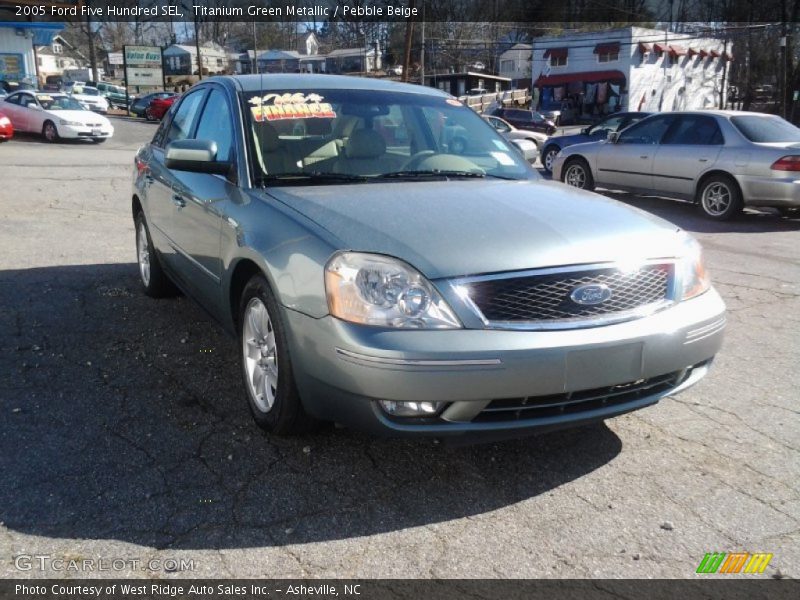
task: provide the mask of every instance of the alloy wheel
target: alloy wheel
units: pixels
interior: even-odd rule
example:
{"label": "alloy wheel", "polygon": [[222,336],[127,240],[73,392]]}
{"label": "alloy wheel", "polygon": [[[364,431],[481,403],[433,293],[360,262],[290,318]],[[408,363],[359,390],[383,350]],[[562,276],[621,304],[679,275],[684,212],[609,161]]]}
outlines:
{"label": "alloy wheel", "polygon": [[147,234],[143,219],[139,224],[137,234],[137,252],[140,275],[143,283],[145,287],[149,286],[150,280],[150,258]]}
{"label": "alloy wheel", "polygon": [[553,164],[558,151],[553,149],[549,149],[546,153],[544,157],[544,165],[547,171],[552,172]]}
{"label": "alloy wheel", "polygon": [[57,134],[54,124],[47,122],[44,127],[44,133],[45,139],[49,142],[53,142],[56,138]]}
{"label": "alloy wheel", "polygon": [[242,340],[246,381],[252,399],[259,410],[264,413],[269,412],[275,404],[278,382],[278,356],[275,330],[269,314],[263,301],[257,297],[251,299],[246,306],[243,317],[243,331]]}
{"label": "alloy wheel", "polygon": [[584,167],[579,164],[573,164],[568,167],[564,179],[567,184],[574,187],[582,189],[586,186],[586,173]]}
{"label": "alloy wheel", "polygon": [[732,193],[728,186],[720,182],[715,182],[706,187],[703,193],[701,201],[704,209],[709,215],[718,216],[725,214],[730,207],[732,202]]}

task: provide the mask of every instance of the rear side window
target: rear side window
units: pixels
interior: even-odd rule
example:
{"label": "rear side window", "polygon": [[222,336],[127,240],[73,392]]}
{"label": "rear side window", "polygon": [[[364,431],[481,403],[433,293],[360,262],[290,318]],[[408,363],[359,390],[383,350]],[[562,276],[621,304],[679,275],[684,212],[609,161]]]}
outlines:
{"label": "rear side window", "polygon": [[661,143],[671,145],[720,145],[724,143],[724,139],[717,123],[713,117],[696,115],[679,117]]}
{"label": "rear side window", "polygon": [[730,121],[749,141],[759,143],[794,142],[800,142],[800,129],[780,117],[774,116],[743,115],[731,117]]}
{"label": "rear side window", "polygon": [[18,105],[20,104],[20,99],[21,95],[19,94],[15,94],[8,96],[5,100],[5,102],[7,102],[11,104]]}
{"label": "rear side window", "polygon": [[195,138],[205,140],[214,140],[217,145],[217,155],[216,160],[226,162],[231,160],[233,143],[230,105],[225,96],[220,90],[213,89],[210,93],[199,122]]}
{"label": "rear side window", "polygon": [[190,94],[183,99],[174,116],[171,121],[169,130],[164,141],[164,145],[177,140],[185,139],[189,137],[199,109],[205,90],[199,90]]}

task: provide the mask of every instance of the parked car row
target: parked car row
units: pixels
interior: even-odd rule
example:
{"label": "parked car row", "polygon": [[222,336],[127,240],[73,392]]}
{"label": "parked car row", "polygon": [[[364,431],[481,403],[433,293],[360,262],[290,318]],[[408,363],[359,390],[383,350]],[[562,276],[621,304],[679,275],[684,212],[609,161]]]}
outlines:
{"label": "parked car row", "polygon": [[[551,138],[544,147],[543,163],[550,161],[553,178],[587,191],[598,188],[616,189],[694,201],[710,219],[725,220],[734,217],[746,206],[774,207],[787,216],[797,215],[800,205],[800,129],[778,116],[752,112],[710,110],[660,113],[638,119],[626,112],[617,125],[625,127],[615,131],[612,126],[606,129],[607,139],[569,145],[559,143],[560,137]],[[557,144],[561,149],[553,158],[552,150]],[[582,135],[591,136],[591,128]]]}
{"label": "parked car row", "polygon": [[[176,93],[164,91],[150,93],[142,96],[133,98],[129,107],[129,111],[133,116],[146,118],[149,120],[160,120],[173,101],[179,95]],[[160,103],[148,117],[148,109],[155,101],[166,100],[173,98],[169,105]],[[155,114],[159,114],[158,118]]]}

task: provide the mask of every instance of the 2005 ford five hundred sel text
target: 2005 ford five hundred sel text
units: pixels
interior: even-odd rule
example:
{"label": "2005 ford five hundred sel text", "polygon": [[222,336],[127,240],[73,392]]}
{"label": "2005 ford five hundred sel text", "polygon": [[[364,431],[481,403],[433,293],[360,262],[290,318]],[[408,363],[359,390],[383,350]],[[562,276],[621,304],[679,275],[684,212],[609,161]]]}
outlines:
{"label": "2005 ford five hundred sel text", "polygon": [[378,433],[401,435],[515,435],[597,421],[647,406],[689,387],[704,376],[721,345],[725,306],[709,282],[698,243],[673,225],[595,194],[541,179],[518,152],[472,110],[446,94],[425,87],[327,75],[256,75],[206,79],[171,108],[153,139],[136,155],[132,202],[139,270],[145,293],[158,298],[181,288],[239,337],[244,388],[256,423],[277,435],[305,431],[321,421],[332,421]]}

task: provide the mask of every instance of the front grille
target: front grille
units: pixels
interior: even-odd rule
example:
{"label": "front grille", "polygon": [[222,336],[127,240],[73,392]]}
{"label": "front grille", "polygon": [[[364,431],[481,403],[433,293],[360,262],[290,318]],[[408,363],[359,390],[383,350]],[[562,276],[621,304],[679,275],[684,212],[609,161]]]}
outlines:
{"label": "front grille", "polygon": [[474,418],[472,422],[493,422],[523,420],[573,414],[594,410],[600,408],[623,405],[644,397],[667,392],[678,385],[688,377],[689,371],[685,370],[660,376],[618,385],[575,392],[550,395],[500,399],[493,400]]}
{"label": "front grille", "polygon": [[[668,300],[668,293],[673,270],[673,264],[651,264],[632,272],[624,272],[614,268],[607,268],[510,278],[481,280],[467,284],[469,296],[486,320],[499,322],[518,321],[551,321],[587,318],[629,311]],[[593,285],[607,286],[610,296],[599,304],[587,305],[577,303],[570,296],[578,286]]]}

